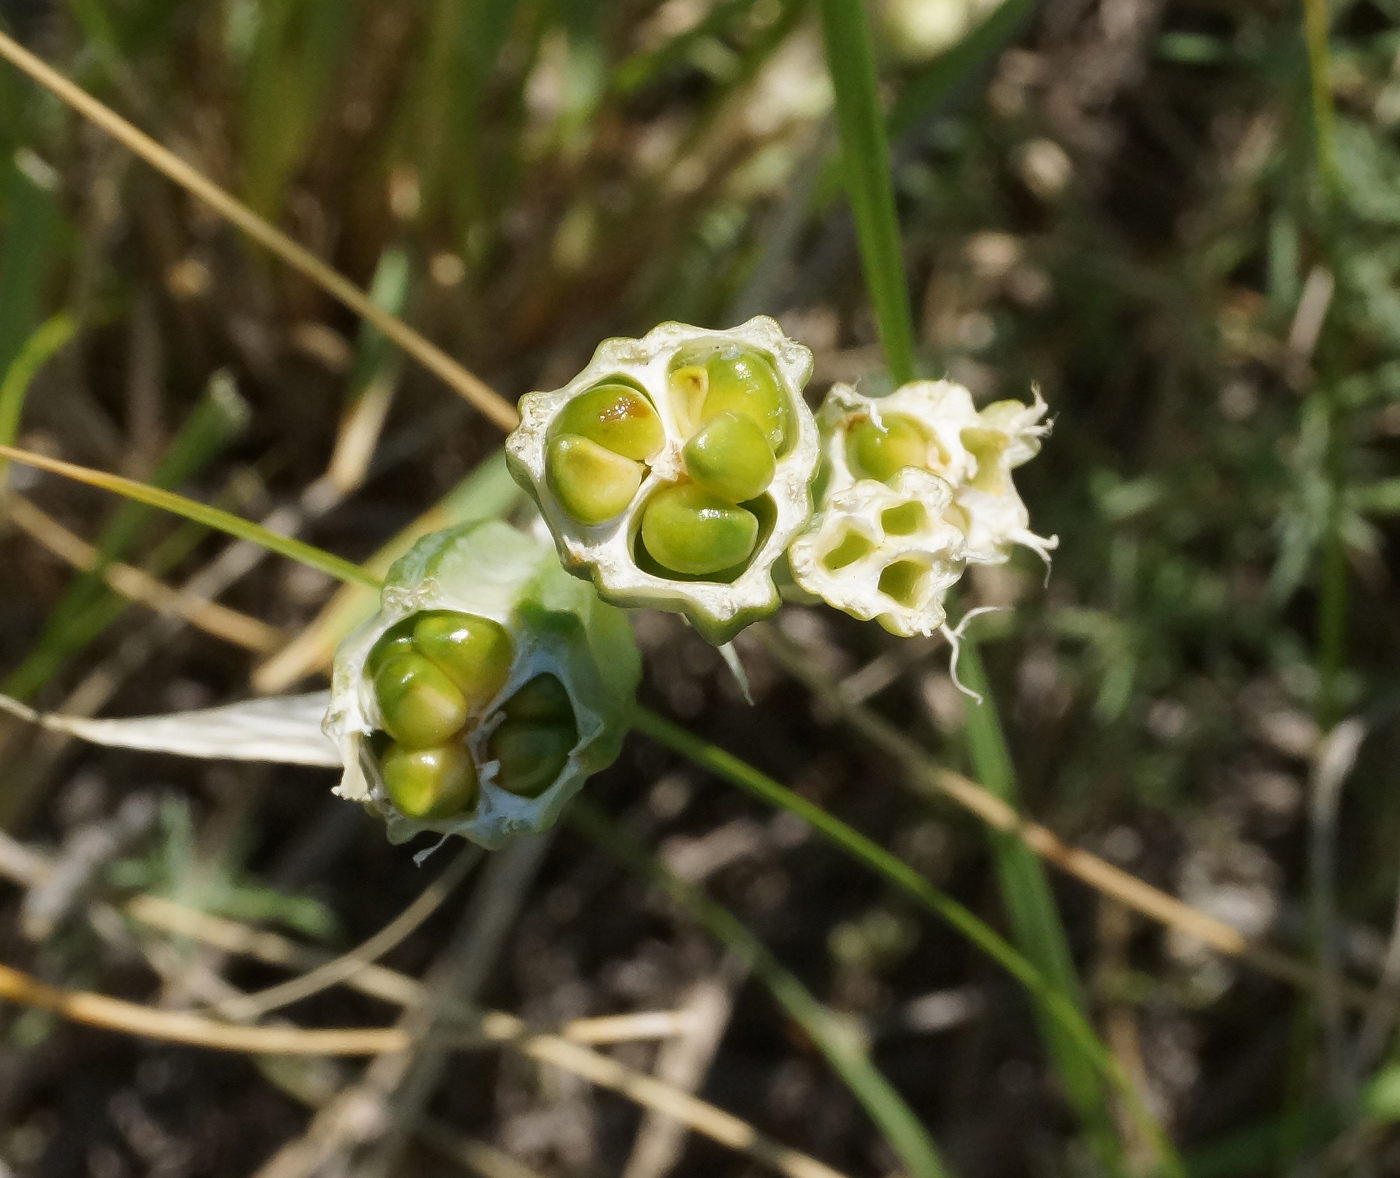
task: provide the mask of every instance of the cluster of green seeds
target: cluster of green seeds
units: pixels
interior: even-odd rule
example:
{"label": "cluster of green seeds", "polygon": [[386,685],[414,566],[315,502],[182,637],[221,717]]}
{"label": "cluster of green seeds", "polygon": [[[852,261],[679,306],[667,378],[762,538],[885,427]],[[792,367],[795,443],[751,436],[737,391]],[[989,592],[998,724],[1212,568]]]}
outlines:
{"label": "cluster of green seeds", "polygon": [[[372,682],[383,728],[370,742],[378,757],[385,791],[396,808],[408,818],[438,820],[466,815],[476,807],[480,789],[479,770],[468,741],[507,682],[515,652],[509,632],[495,621],[461,612],[440,610],[421,612],[394,625],[377,640],[366,661],[365,672]],[[494,709],[500,719],[485,741],[485,757],[499,763],[495,784],[521,797],[537,797],[559,776],[577,740],[575,717],[567,692],[555,676],[543,673],[527,682]]]}
{"label": "cluster of green seeds", "polygon": [[[846,458],[854,475],[885,482],[904,467],[915,467],[943,477],[950,475],[954,460],[937,437],[912,418],[901,415],[883,414],[878,422],[867,415],[849,425],[846,437]],[[969,486],[995,494],[1004,489],[1008,473],[1000,459],[1010,440],[1007,433],[979,426],[962,428],[958,435],[963,448],[977,460],[976,472],[968,481]]]}
{"label": "cluster of green seeds", "polygon": [[[741,569],[758,545],[766,511],[760,498],[773,480],[778,458],[789,448],[793,430],[789,402],[770,360],[754,348],[722,342],[682,349],[668,366],[666,418],[671,422],[680,456],[672,478],[658,480],[641,509],[638,557],[669,575],[723,578]],[[547,484],[566,513],[583,525],[601,525],[621,515],[632,503],[669,441],[662,415],[644,391],[619,376],[601,382],[569,401],[551,424],[546,451]]]}

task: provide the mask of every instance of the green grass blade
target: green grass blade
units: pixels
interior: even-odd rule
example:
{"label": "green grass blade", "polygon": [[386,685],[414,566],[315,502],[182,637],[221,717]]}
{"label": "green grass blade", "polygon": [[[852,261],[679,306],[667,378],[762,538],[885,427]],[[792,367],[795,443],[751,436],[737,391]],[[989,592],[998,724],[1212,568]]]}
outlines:
{"label": "green grass blade", "polygon": [[1143,1104],[1130,1079],[1093,1030],[1081,1008],[1031,962],[970,911],[938,889],[907,864],[859,832],[741,760],[644,708],[636,709],[633,722],[638,731],[760,799],[800,817],[841,850],[919,902],[926,910],[953,926],[1013,976],[1030,992],[1079,1054],[1118,1089],[1136,1124],[1156,1151],[1164,1172],[1178,1174],[1182,1166],[1163,1130]]}
{"label": "green grass blade", "polygon": [[[37,329],[21,347],[4,372],[0,385],[0,443],[13,444],[16,438],[26,397],[33,380],[42,366],[72,338],[76,327],[72,319],[66,312],[52,317]],[[0,464],[0,477],[3,477],[4,464]]]}
{"label": "green grass blade", "polygon": [[644,846],[628,836],[589,801],[578,798],[569,812],[573,825],[620,862],[654,882],[670,899],[700,923],[753,971],[789,1015],[806,1032],[882,1132],[912,1178],[942,1178],[949,1173],[923,1125],[871,1059],[857,1033],[835,1013],[818,1001],[798,978],[786,969],[753,932],[728,910],[699,889],[668,871]]}
{"label": "green grass blade", "polygon": [[[1067,937],[1041,860],[1019,840],[1002,832],[988,831],[1001,896],[1018,946],[1055,987],[1081,1010],[1083,998]],[[982,696],[980,704],[969,700],[966,709],[966,741],[978,780],[990,793],[1014,806],[1019,802],[1015,771],[976,643],[964,636],[958,662],[959,674],[969,689]],[[1120,1150],[1104,1098],[1105,1094],[1098,1073],[1056,1022],[1041,1015],[1042,1031],[1072,1104],[1103,1157],[1116,1157]]]}
{"label": "green grass blade", "polygon": [[8,174],[6,197],[7,221],[3,251],[0,255],[0,372],[7,372],[32,331],[41,302],[42,286],[52,249],[58,216],[55,199],[57,179],[51,168],[29,150],[21,148],[5,170]]}
{"label": "green grass blade", "polygon": [[[4,692],[20,699],[29,699],[47,683],[69,657],[85,648],[128,608],[129,603],[107,586],[102,576],[112,563],[123,558],[139,537],[150,517],[151,507],[126,502],[114,514],[97,539],[95,565],[77,577],[50,613],[39,639],[29,656],[4,680]],[[161,489],[181,484],[202,469],[245,429],[252,413],[225,372],[214,375],[205,393],[156,466],[150,484]]]}
{"label": "green grass blade", "polygon": [[836,116],[840,133],[842,168],[856,226],[867,282],[890,374],[897,386],[915,377],[914,333],[890,175],[890,161],[867,18],[862,0],[820,0],[827,59],[835,94]]}
{"label": "green grass blade", "polygon": [[380,579],[357,565],[304,542],[275,533],[260,525],[209,505],[130,479],[1,445],[0,457],[102,489],[174,514],[240,539],[248,540],[282,556],[323,572],[341,581],[364,585],[377,589],[383,585]]}

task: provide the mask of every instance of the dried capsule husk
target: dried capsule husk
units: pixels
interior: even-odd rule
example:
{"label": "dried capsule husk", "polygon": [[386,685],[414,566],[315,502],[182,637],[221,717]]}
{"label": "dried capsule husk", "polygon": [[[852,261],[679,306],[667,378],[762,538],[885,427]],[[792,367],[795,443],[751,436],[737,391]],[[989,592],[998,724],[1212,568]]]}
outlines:
{"label": "dried capsule husk", "polygon": [[[602,342],[589,365],[561,390],[528,394],[520,403],[522,422],[505,445],[512,473],[538,504],[566,569],[593,581],[604,600],[619,605],[681,611],[710,642],[725,643],[747,624],[776,610],[780,602],[772,568],[812,516],[811,489],[819,453],[818,431],[801,393],[812,369],[811,351],[786,337],[773,319],[759,317],[728,331],[708,331],[676,323],[662,324],[641,339],[612,339]],[[641,533],[649,506],[675,507],[674,489],[692,485],[723,499],[729,506],[695,514],[696,525],[708,528],[712,554],[685,561],[686,537],[675,532],[680,515],[653,513],[651,530],[662,552],[650,553]],[[622,391],[644,398],[599,419]],[[664,431],[664,442],[648,455],[653,439],[649,406]],[[608,451],[608,458],[574,441],[576,437]],[[735,562],[718,567],[719,554],[737,552]],[[642,474],[633,491],[629,463]],[[614,429],[614,418],[632,431]],[[604,476],[590,483],[592,470]]]}
{"label": "dried capsule husk", "polygon": [[[493,849],[515,835],[547,828],[586,779],[615,760],[627,729],[641,665],[626,615],[600,601],[590,586],[564,572],[548,547],[503,523],[488,520],[427,536],[389,570],[379,612],[338,648],[324,730],[341,753],[344,770],[337,794],[363,803],[386,820],[390,840],[399,843],[425,831],[460,835]],[[467,703],[466,725],[447,741],[427,748],[404,747],[389,740],[370,663],[377,646],[388,653],[375,656],[379,675],[427,649],[449,666]],[[508,634],[509,667],[502,676],[490,659],[485,666],[451,662],[438,645],[473,620],[486,622],[488,635]],[[505,741],[514,759],[504,780],[495,737],[499,729],[530,721],[530,708],[544,679],[552,682],[551,711],[541,722],[549,732]],[[386,786],[383,758],[391,758],[395,790],[406,809],[396,807]],[[417,633],[421,642],[410,651],[401,640]],[[470,768],[461,761],[461,748],[470,755]]]}
{"label": "dried capsule husk", "polygon": [[1036,454],[1051,425],[1044,420],[1048,407],[1036,388],[1031,405],[1014,400],[998,402],[977,411],[969,390],[951,381],[914,381],[881,398],[865,397],[846,384],[833,385],[817,414],[823,444],[822,494],[829,499],[866,477],[888,482],[896,470],[909,467],[924,470],[946,481],[953,495],[946,517],[965,532],[966,562],[992,564],[1006,562],[1014,545],[1026,546],[1046,560],[1058,541],[1032,533],[1028,512],[1015,487],[1011,472]]}
{"label": "dried capsule husk", "polygon": [[788,553],[792,575],[802,590],[862,620],[874,620],[898,636],[930,635],[945,625],[944,603],[948,590],[960,579],[966,564],[965,538],[960,528],[944,518],[952,502],[952,488],[945,480],[921,469],[906,465],[886,483],[865,477],[828,496],[808,530],[794,542]]}

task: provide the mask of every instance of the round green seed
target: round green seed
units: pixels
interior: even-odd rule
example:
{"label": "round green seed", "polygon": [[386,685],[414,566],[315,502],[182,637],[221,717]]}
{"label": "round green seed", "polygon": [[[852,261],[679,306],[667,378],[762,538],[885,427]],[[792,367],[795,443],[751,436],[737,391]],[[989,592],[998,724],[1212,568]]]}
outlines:
{"label": "round green seed", "polygon": [[390,659],[398,655],[413,652],[413,629],[416,619],[411,617],[403,620],[393,626],[383,633],[370,651],[365,664],[366,672],[372,680]]}
{"label": "round green seed", "polygon": [[847,434],[847,455],[849,463],[859,475],[885,481],[907,465],[927,469],[929,445],[928,439],[917,425],[905,418],[889,417],[884,419],[884,428],[868,418],[854,425]]}
{"label": "round green seed", "polygon": [[537,676],[527,682],[501,705],[501,710],[510,721],[546,722],[573,721],[574,713],[571,699],[564,685],[555,675],[545,673]]}
{"label": "round green seed", "polygon": [[613,518],[626,508],[638,490],[645,472],[641,463],[622,456],[581,435],[565,434],[552,440],[548,448],[547,471],[549,486],[569,515],[583,524],[598,524]]}
{"label": "round green seed", "polygon": [[384,729],[400,744],[412,749],[425,749],[443,744],[462,727],[467,718],[468,708],[465,698],[448,677],[423,655],[411,653],[397,655],[384,664],[374,681]]}
{"label": "round green seed", "polygon": [[653,458],[665,442],[665,431],[656,410],[642,393],[625,385],[614,383],[605,383],[584,392],[567,403],[556,418],[550,431],[556,435],[573,434],[582,436],[626,458],[643,461]]}
{"label": "round green seed", "polygon": [[752,499],[764,491],[772,481],[776,466],[773,452],[763,432],[752,419],[731,410],[710,419],[686,444],[683,455],[688,473],[699,486],[731,502],[737,503]]}
{"label": "round green seed", "polygon": [[395,807],[407,817],[415,819],[446,819],[467,812],[475,806],[478,794],[478,775],[469,751],[461,744],[453,743],[427,749],[407,749],[400,745],[392,745],[384,755],[381,766],[385,789]]}
{"label": "round green seed", "polygon": [[643,515],[641,530],[642,541],[651,557],[665,568],[678,573],[699,576],[719,572],[740,564],[750,556],[756,544],[759,524],[756,516],[745,508],[734,505],[694,484],[684,484],[667,488],[651,498]]}
{"label": "round green seed", "polygon": [[702,350],[687,351],[681,354],[673,365],[670,380],[673,396],[677,398],[687,419],[701,424],[726,412],[736,412],[753,420],[761,429],[775,454],[782,451],[789,432],[790,412],[787,396],[770,361],[757,351],[734,345],[722,345]]}
{"label": "round green seed", "polygon": [[503,688],[514,655],[511,639],[504,627],[492,620],[458,612],[442,611],[418,615],[412,638],[416,648],[446,674],[466,699],[469,710],[475,711],[490,701]]}
{"label": "round green seed", "polygon": [[501,762],[496,783],[511,793],[528,798],[538,797],[559,777],[577,740],[577,732],[572,722],[558,723],[507,720],[493,734],[490,744],[491,756]]}

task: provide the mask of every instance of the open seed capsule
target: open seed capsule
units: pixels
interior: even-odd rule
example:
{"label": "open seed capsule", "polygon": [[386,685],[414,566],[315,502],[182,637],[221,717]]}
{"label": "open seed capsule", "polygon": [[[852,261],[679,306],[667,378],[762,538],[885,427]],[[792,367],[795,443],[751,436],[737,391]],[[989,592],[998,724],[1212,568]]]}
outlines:
{"label": "open seed capsule", "polygon": [[385,730],[400,744],[412,749],[424,749],[442,744],[462,729],[468,714],[467,700],[453,683],[432,661],[419,653],[396,654],[384,663],[374,678],[375,691]]}
{"label": "open seed capsule", "polygon": [[336,792],[365,805],[385,819],[391,841],[402,842],[425,831],[460,835],[494,848],[514,835],[549,827],[587,777],[613,761],[627,729],[641,667],[625,614],[601,602],[590,586],[564,572],[547,546],[503,523],[487,520],[425,536],[387,574],[380,610],[337,650],[325,730],[340,752],[345,772]]}
{"label": "open seed capsule", "polygon": [[418,615],[414,622],[412,638],[417,651],[432,661],[453,683],[464,696],[470,712],[475,712],[492,700],[504,685],[510,670],[513,654],[512,643],[505,628],[492,620],[454,611],[435,611]]}
{"label": "open seed capsule", "polygon": [[645,472],[641,463],[625,457],[581,435],[565,433],[555,438],[549,445],[548,468],[549,486],[569,515],[581,523],[589,525],[602,523],[618,515],[628,507],[639,488]]}
{"label": "open seed capsule", "polygon": [[706,422],[688,441],[683,452],[686,469],[692,479],[705,490],[734,503],[739,503],[755,498],[767,488],[772,480],[776,465],[773,452],[763,432],[752,419],[733,411],[727,411]]}
{"label": "open seed capsule", "polygon": [[812,369],[809,350],[786,338],[774,320],[759,317],[728,331],[708,331],[674,323],[662,324],[641,340],[613,339],[601,344],[588,368],[558,391],[527,394],[520,403],[522,422],[505,444],[511,472],[538,504],[566,570],[592,581],[605,602],[681,611],[708,641],[724,643],[747,624],[774,611],[779,601],[773,566],[810,517],[817,452],[816,426],[800,392]]}
{"label": "open seed capsule", "polygon": [[470,751],[462,743],[450,743],[431,748],[411,749],[392,744],[382,758],[381,766],[385,790],[394,806],[405,816],[414,820],[454,818],[475,808],[478,794],[478,776]]}
{"label": "open seed capsule", "polygon": [[728,502],[694,484],[682,484],[659,491],[647,505],[642,518],[641,537],[647,552],[660,566],[681,574],[699,576],[718,573],[741,564],[754,550],[758,532],[758,521],[751,511]]}
{"label": "open seed capsule", "polygon": [[902,469],[923,469],[946,481],[953,496],[942,517],[964,531],[967,563],[999,563],[1008,559],[1012,545],[1025,545],[1046,559],[1056,542],[1031,533],[1028,513],[1010,477],[1013,470],[1034,456],[1050,426],[1044,420],[1047,407],[1037,390],[1032,404],[1003,400],[978,411],[968,390],[948,381],[915,381],[882,398],[869,398],[842,384],[833,385],[818,413],[825,458],[824,501],[841,494],[863,478],[887,483]]}

